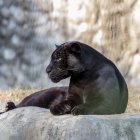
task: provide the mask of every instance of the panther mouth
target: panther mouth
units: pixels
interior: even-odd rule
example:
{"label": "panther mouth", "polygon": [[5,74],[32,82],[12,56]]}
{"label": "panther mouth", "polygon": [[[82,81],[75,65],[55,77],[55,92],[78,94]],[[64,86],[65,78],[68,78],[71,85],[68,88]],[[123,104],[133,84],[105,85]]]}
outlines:
{"label": "panther mouth", "polygon": [[69,77],[69,76],[68,72],[63,73],[65,72],[61,73],[62,74],[53,74],[49,73],[48,75],[52,82],[56,83],[68,77]]}

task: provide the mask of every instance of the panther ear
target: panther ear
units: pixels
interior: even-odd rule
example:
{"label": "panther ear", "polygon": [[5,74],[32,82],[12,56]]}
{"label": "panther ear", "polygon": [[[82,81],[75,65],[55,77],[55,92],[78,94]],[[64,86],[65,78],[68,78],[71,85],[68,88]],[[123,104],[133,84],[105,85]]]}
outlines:
{"label": "panther ear", "polygon": [[70,51],[73,53],[79,54],[81,51],[81,47],[79,43],[75,42],[73,43],[72,43],[70,47]]}
{"label": "panther ear", "polygon": [[55,44],[56,49],[61,46],[59,46],[59,45]]}

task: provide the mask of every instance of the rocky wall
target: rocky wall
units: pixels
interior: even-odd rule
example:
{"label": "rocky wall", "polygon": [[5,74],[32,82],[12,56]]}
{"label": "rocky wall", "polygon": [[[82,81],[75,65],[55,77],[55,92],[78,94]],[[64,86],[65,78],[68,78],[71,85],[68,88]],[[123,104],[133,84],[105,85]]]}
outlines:
{"label": "rocky wall", "polygon": [[[102,39],[101,35],[100,20],[100,15],[98,15],[100,6],[98,4],[98,0],[91,0],[93,1],[85,0],[63,0],[65,1],[57,0],[49,0],[51,1],[43,0],[0,0],[0,88],[18,87],[27,88],[31,87],[36,88],[54,86],[48,78],[45,72],[46,67],[50,59],[50,55],[54,49],[54,44],[60,44],[66,41],[71,40],[78,40],[87,43],[102,52],[106,55],[103,50],[101,41]],[[140,32],[139,28],[140,18],[139,11],[140,13],[140,0],[138,0],[135,7],[131,12],[130,18],[132,22],[131,22],[131,28],[133,27],[132,33],[136,37],[132,37],[133,45],[129,48],[125,47],[127,53],[123,52],[126,57],[120,59],[117,63],[122,73],[126,78],[128,82],[133,85],[139,85],[140,81],[140,53],[139,42]],[[68,84],[68,80],[66,80],[56,85],[64,85]],[[136,48],[134,52],[132,48]]]}

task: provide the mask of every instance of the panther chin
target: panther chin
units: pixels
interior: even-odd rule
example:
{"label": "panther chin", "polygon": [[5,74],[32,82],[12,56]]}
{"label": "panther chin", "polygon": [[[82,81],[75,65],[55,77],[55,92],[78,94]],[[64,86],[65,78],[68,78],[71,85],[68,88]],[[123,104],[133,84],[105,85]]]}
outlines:
{"label": "panther chin", "polygon": [[57,83],[64,79],[68,78],[70,75],[67,73],[63,74],[65,75],[57,76],[52,76],[54,77],[49,76],[49,78],[50,78],[52,82]]}
{"label": "panther chin", "polygon": [[63,79],[55,78],[50,78],[52,82],[57,83]]}

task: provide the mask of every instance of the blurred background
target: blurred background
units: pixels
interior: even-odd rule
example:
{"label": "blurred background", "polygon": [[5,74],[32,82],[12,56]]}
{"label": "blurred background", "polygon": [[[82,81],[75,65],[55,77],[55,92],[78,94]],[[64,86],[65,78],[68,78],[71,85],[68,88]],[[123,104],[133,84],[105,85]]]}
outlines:
{"label": "blurred background", "polygon": [[67,41],[74,40],[80,41],[88,44],[102,53],[109,58],[116,64],[129,85],[138,89],[140,89],[140,29],[140,0],[70,0],[0,0],[0,89],[15,88],[47,88],[53,86],[68,85],[69,79],[64,80],[57,84],[53,84],[48,78],[45,72],[46,67],[50,60],[50,57],[55,48],[55,44],[60,44]]}

